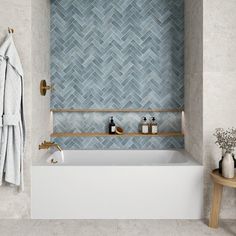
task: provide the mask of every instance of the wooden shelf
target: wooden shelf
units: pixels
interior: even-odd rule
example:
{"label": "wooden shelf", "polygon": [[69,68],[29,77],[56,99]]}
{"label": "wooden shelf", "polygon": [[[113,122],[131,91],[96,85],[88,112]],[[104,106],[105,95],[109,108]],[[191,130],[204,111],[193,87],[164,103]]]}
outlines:
{"label": "wooden shelf", "polygon": [[184,136],[184,134],[180,132],[160,132],[157,134],[151,134],[133,133],[125,133],[121,135],[117,135],[117,134],[112,135],[107,133],[53,133],[52,132],[51,137],[57,138],[66,137],[101,137],[105,136],[116,137],[133,137],[137,136],[142,137],[179,137]]}
{"label": "wooden shelf", "polygon": [[51,109],[50,111],[55,113],[62,112],[85,112],[83,113],[90,112],[149,112],[182,112],[183,110],[183,108],[169,109],[114,109],[110,108],[106,109],[72,109],[66,108],[64,109]]}

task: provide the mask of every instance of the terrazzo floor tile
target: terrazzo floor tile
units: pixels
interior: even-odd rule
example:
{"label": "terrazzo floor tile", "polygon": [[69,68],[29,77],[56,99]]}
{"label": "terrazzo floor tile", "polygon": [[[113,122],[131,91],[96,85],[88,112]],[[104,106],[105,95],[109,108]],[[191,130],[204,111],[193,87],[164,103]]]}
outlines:
{"label": "terrazzo floor tile", "polygon": [[206,222],[198,220],[0,220],[0,236],[206,236],[236,236],[236,220],[221,220],[219,229],[212,229],[207,226]]}

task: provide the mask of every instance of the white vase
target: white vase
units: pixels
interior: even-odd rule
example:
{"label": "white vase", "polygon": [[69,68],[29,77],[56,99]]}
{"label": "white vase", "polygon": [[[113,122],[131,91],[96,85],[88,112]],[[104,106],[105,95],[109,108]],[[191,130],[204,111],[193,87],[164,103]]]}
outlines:
{"label": "white vase", "polygon": [[231,153],[227,152],[226,152],[223,159],[222,166],[222,173],[223,177],[228,178],[234,178],[234,161]]}

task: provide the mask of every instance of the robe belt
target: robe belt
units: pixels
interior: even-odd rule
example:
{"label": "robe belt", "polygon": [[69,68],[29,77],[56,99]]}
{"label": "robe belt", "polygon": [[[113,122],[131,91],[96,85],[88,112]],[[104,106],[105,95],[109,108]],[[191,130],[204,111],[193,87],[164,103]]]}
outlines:
{"label": "robe belt", "polygon": [[1,127],[1,122],[2,124],[2,126],[14,126],[18,125],[18,124],[21,119],[21,118],[20,114],[5,114],[4,116],[3,114],[2,121],[2,122],[0,121],[0,125]]}

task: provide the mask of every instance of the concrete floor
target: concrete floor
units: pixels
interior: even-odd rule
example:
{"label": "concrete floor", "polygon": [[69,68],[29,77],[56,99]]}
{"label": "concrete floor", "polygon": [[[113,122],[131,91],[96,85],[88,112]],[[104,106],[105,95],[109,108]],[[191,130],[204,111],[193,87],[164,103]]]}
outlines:
{"label": "concrete floor", "polygon": [[73,236],[163,236],[202,236],[206,235],[208,236],[212,235],[217,236],[236,236],[236,220],[221,220],[219,229],[210,229],[203,221],[185,220],[0,220],[0,236]]}

